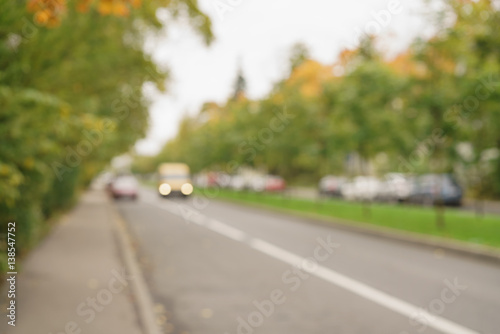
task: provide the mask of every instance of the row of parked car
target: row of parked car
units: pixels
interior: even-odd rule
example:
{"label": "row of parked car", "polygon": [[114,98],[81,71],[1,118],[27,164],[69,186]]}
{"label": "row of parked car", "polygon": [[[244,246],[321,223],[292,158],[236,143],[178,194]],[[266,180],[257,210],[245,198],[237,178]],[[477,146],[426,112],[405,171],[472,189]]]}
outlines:
{"label": "row of parked car", "polygon": [[194,177],[194,181],[197,186],[202,188],[211,187],[220,187],[239,191],[244,190],[248,190],[256,192],[278,192],[286,189],[286,183],[284,179],[279,176],[259,173],[251,171],[247,171],[232,175],[220,172],[211,172],[200,174]]}
{"label": "row of parked car", "polygon": [[456,206],[460,206],[462,202],[463,190],[453,176],[449,174],[406,175],[399,173],[388,173],[381,179],[370,176],[358,176],[351,180],[344,177],[331,175],[323,177],[320,181],[319,186],[319,191],[321,195],[339,197],[349,200],[366,201],[407,202],[411,203],[432,205],[441,203],[445,205]]}

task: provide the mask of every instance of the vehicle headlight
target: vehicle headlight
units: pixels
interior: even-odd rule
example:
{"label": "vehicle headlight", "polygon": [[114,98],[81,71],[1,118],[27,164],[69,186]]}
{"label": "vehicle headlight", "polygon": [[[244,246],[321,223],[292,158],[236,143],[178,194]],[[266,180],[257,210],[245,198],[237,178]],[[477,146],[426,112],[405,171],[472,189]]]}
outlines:
{"label": "vehicle headlight", "polygon": [[170,194],[172,189],[170,185],[166,183],[164,183],[159,186],[159,190],[160,194],[165,196]]}
{"label": "vehicle headlight", "polygon": [[182,185],[181,190],[182,194],[187,195],[188,195],[192,194],[193,190],[193,186],[190,183],[186,183]]}

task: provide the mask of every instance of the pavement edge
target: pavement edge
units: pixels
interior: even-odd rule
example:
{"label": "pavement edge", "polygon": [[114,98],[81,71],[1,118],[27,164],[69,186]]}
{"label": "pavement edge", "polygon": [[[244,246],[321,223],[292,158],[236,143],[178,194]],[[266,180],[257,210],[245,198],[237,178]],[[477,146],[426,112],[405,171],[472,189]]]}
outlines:
{"label": "pavement edge", "polygon": [[127,271],[131,274],[134,279],[131,280],[132,293],[133,293],[139,320],[145,334],[163,334],[156,322],[153,300],[139,265],[136,259],[131,240],[125,222],[118,211],[115,205],[108,199],[112,219],[114,222],[114,228],[117,233],[117,237],[122,257]]}

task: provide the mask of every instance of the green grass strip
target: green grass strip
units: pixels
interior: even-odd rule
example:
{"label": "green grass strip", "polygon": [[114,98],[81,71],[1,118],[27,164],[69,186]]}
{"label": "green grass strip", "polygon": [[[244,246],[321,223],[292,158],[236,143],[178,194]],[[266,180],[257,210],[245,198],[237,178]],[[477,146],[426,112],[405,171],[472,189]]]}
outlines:
{"label": "green grass strip", "polygon": [[[334,199],[311,200],[294,198],[280,194],[255,193],[247,192],[237,192],[224,189],[220,189],[216,191],[210,191],[210,195],[216,193],[216,198],[236,201],[242,203],[257,204],[267,208],[285,210],[289,212],[310,215],[316,215],[328,218],[338,218],[345,220],[404,231],[442,237],[496,247],[500,247],[500,216],[490,215],[477,216],[475,213],[447,207],[442,214],[444,218],[444,228],[439,228],[437,224],[438,208],[376,203],[365,204]],[[197,193],[203,195],[204,190],[198,190]]]}

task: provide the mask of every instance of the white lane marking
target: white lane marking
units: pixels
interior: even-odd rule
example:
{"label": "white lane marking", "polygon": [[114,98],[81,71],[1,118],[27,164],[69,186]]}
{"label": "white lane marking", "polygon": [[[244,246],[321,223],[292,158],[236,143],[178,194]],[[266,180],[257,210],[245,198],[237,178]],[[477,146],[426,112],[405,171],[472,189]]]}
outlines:
{"label": "white lane marking", "polygon": [[205,225],[205,223],[206,217],[200,214],[197,214],[189,218],[189,222],[190,221],[196,224],[201,226]]}
{"label": "white lane marking", "polygon": [[257,238],[252,238],[249,242],[250,246],[256,250],[261,252],[274,258],[294,266],[298,266],[305,260],[301,257],[287,251],[267,242]]}
{"label": "white lane marking", "polygon": [[[436,316],[420,308],[360,282],[320,265],[314,269],[309,269],[302,265],[299,267],[304,271],[364,298],[405,316],[416,320],[424,318],[427,319],[426,325],[447,334],[480,334],[475,331],[438,316]],[[252,247],[260,252],[293,266],[299,265],[307,260],[303,258],[262,240],[254,238],[249,242]]]}
{"label": "white lane marking", "polygon": [[[219,234],[248,245],[252,248],[262,253],[288,264],[295,266],[299,265],[301,269],[315,276],[364,298],[386,308],[416,321],[424,321],[426,325],[447,334],[480,334],[480,333],[439,316],[434,315],[421,308],[376,289],[354,279],[350,278],[324,266],[318,265],[314,270],[308,269],[302,265],[307,259],[260,239],[251,237],[242,231],[213,219],[209,219],[195,209],[190,208],[191,212],[196,212],[195,216],[204,217],[208,221],[207,228]],[[154,203],[154,205],[182,218],[186,219],[180,212],[175,212],[171,208],[167,209],[158,203]]]}
{"label": "white lane marking", "polygon": [[213,219],[208,222],[207,227],[211,230],[220,234],[227,237],[240,242],[244,242],[247,237],[247,235],[243,232],[237,229]]}

